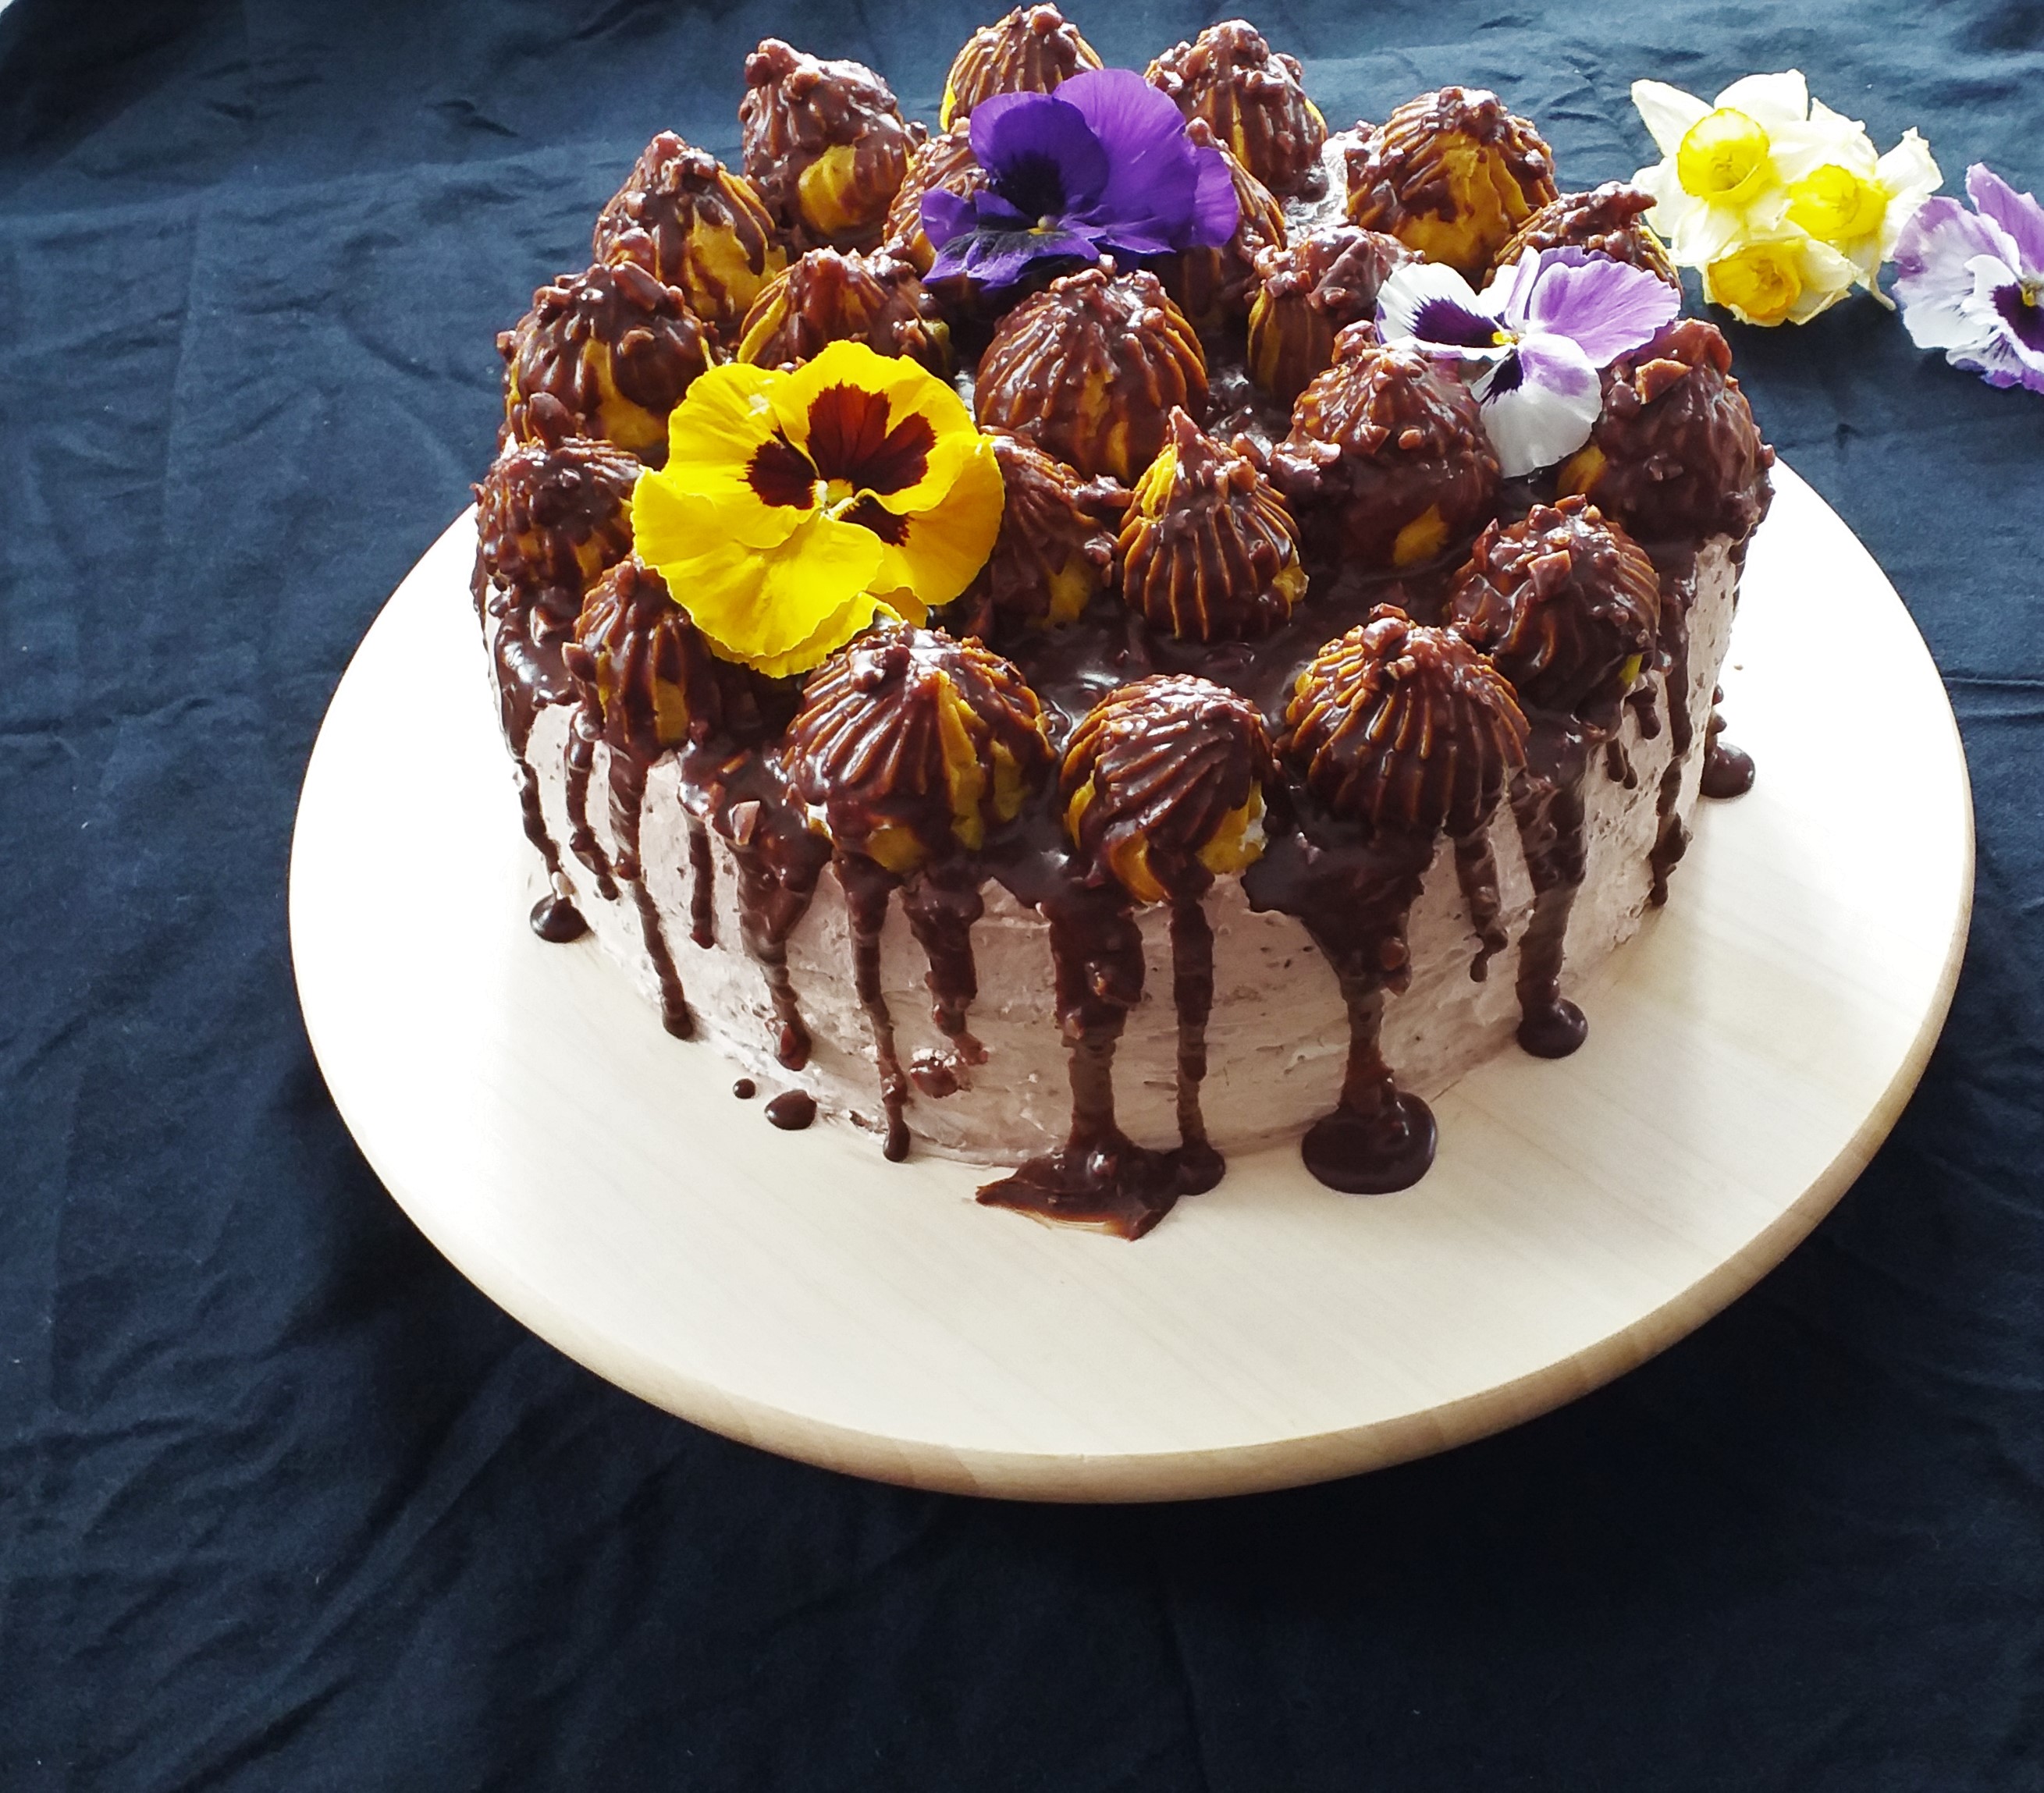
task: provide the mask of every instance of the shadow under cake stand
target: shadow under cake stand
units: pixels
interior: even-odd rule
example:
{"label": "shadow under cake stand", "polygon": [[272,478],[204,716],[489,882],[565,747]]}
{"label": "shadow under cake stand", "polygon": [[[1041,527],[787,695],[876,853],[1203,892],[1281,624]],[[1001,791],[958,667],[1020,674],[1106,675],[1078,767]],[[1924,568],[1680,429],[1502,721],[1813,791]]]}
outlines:
{"label": "shadow under cake stand", "polygon": [[644,1399],[730,1437],[836,1469],[929,1488],[1036,1499],[1129,1500],[1220,1495],[1309,1483],[1405,1460],[1504,1428],[1592,1389],[1679,1338],[1755,1282],[1815,1224],[1865,1164],[1915,1086],[1947,1010],[1965,937],[1973,861],[1969,788],[1950,703],[1920,636],[1873,559],[1804,482],[1781,467],[1773,511],[1753,543],[1723,686],[1734,736],[1758,762],[1756,787],[1733,804],[1703,804],[1670,901],[1576,994],[1592,1024],[1583,1049],[1557,1063],[1507,1049],[1439,1099],[1439,1158],[1418,1186],[1393,1196],[1344,1196],[1313,1181],[1293,1145],[1231,1158],[1227,1178],[1136,1245],[977,1205],[985,1170],[926,1154],[889,1165],[871,1138],[838,1124],[786,1134],[731,1096],[735,1067],[707,1044],[678,1042],[593,939],[554,946],[527,927],[536,881],[489,692],[471,596],[473,515],[456,520],[400,586],[356,653],[327,714],[304,784],[290,866],[290,934],[305,1023],[334,1100],[370,1163],[425,1235],[490,1297],[567,1353]]}

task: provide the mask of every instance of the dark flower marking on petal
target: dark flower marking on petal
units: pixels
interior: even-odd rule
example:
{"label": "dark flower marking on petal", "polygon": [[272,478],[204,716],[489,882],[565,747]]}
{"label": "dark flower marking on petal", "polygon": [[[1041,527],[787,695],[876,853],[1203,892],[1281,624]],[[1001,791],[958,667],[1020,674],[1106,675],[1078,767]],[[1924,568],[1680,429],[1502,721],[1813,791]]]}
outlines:
{"label": "dark flower marking on petal", "polygon": [[1489,347],[1496,344],[1498,328],[1496,320],[1467,309],[1450,298],[1435,298],[1426,301],[1417,308],[1412,325],[1415,336],[1424,342],[1460,347]]}
{"label": "dark flower marking on petal", "polygon": [[808,456],[777,433],[756,449],[747,472],[747,479],[763,504],[806,509],[813,507],[818,471]]}
{"label": "dark flower marking on petal", "polygon": [[1496,363],[1483,382],[1480,397],[1485,401],[1499,397],[1516,390],[1524,383],[1524,365],[1519,353],[1515,348]]}
{"label": "dark flower marking on petal", "polygon": [[2044,352],[2044,306],[2028,294],[2021,283],[2011,283],[1996,290],[1992,301],[1996,311],[2019,342],[2033,352]]}
{"label": "dark flower marking on petal", "polygon": [[910,533],[910,519],[892,513],[872,497],[863,496],[840,514],[840,520],[866,528],[889,546],[899,546]]}
{"label": "dark flower marking on petal", "polygon": [[843,481],[862,490],[884,494],[902,490],[924,478],[936,440],[935,429],[924,416],[913,413],[889,429],[889,403],[886,394],[845,384],[824,388],[812,402],[809,414],[809,450],[824,478]]}

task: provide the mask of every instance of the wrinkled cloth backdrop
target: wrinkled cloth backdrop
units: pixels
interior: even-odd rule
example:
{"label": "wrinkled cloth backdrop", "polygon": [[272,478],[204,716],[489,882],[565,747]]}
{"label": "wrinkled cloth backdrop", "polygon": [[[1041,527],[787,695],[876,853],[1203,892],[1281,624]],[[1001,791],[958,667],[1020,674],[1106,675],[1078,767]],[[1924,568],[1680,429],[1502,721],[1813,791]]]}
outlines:
{"label": "wrinkled cloth backdrop", "polygon": [[[1952,1022],[1913,1104],[1861,1184],[1786,1265],[1702,1332],[1590,1399],[1442,1459],[1303,1492],[1173,1509],[1038,1510],[870,1487],[754,1453],[639,1405],[522,1332],[439,1259],[375,1182],[334,1115],[301,1031],[286,950],[284,881],[294,801],[317,722],[356,640],[487,463],[499,401],[492,340],[544,276],[584,263],[591,217],[651,132],[670,126],[735,159],[740,56],[763,34],[870,62],[929,120],[951,52],[982,15],[955,5],[309,4],[19,0],[0,19],[0,1787],[40,1789],[1043,1789],[1045,1793],[1388,1789],[2036,1789],[2044,1682],[2044,1231],[2038,1191],[2044,985],[2044,401],[1950,371],[1863,298],[1800,331],[1730,330],[1763,427],[1893,575],[1952,687],[1978,798],[1979,906]],[[1445,81],[1493,85],[1550,135],[1568,187],[1628,174],[1651,155],[1626,90],[1648,75],[1708,94],[1740,73],[1794,66],[1885,146],[1919,125],[1955,190],[1969,159],[2044,187],[2044,6],[1877,1],[1522,7],[1284,0],[1257,21],[1293,52],[1336,127]],[[1192,6],[1099,1],[1075,13],[1111,63],[1137,63],[1208,20]]]}

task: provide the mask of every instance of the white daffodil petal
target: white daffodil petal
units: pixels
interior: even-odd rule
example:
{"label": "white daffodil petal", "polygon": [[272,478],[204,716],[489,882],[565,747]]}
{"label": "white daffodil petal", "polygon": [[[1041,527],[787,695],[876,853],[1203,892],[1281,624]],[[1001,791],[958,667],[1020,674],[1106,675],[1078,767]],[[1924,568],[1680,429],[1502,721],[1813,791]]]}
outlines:
{"label": "white daffodil petal", "polygon": [[1903,228],[1942,184],[1942,176],[1927,144],[1913,127],[1907,131],[1895,148],[1878,159],[1876,178],[1892,196],[1880,232],[1881,259],[1891,256]]}
{"label": "white daffodil petal", "polygon": [[1634,82],[1631,91],[1633,102],[1652,138],[1665,158],[1673,158],[1685,134],[1712,109],[1704,101],[1664,83],[1643,79]]}
{"label": "white daffodil petal", "polygon": [[1719,93],[1713,103],[1716,109],[1730,109],[1742,112],[1773,136],[1783,130],[1794,131],[1807,125],[1810,117],[1810,104],[1805,79],[1799,69],[1744,77]]}
{"label": "white daffodil petal", "polygon": [[1720,258],[1734,245],[1771,232],[1776,220],[1762,211],[1740,211],[1725,207],[1703,206],[1687,219],[1676,237],[1669,240],[1671,252],[1679,265],[1700,268]]}

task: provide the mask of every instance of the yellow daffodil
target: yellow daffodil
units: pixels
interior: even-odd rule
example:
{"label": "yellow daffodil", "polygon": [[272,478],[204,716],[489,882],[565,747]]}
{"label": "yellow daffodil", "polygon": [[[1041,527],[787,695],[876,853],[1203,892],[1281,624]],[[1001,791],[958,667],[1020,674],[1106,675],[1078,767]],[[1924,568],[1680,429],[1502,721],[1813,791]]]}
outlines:
{"label": "yellow daffodil", "polygon": [[632,502],[636,554],[658,570],[702,633],[720,654],[776,676],[806,671],[883,614],[920,624],[928,609],[959,596],[991,553],[1004,507],[1001,478],[989,445],[955,390],[910,360],[882,356],[865,344],[840,340],[792,372],[727,363],[701,374],[670,417],[667,464],[640,479]]}
{"label": "yellow daffodil", "polygon": [[1704,271],[1706,296],[1749,323],[1803,322],[1860,286],[1881,298],[1876,277],[1908,220],[1942,180],[1927,146],[1913,129],[1887,155],[1877,156],[1865,127],[1811,98],[1801,73],[1793,71],[1743,78],[1708,102],[1661,82],[1635,82],[1632,98],[1664,159],[1635,177],[1657,202],[1648,217],[1678,264]]}

